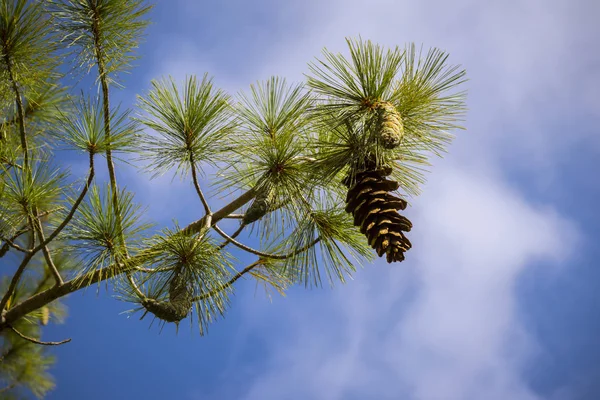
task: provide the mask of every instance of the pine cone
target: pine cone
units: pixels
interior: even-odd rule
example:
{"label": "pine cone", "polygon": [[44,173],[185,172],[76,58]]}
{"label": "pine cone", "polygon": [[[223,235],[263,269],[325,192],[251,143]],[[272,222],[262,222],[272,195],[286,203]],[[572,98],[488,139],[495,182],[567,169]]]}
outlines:
{"label": "pine cone", "polygon": [[188,285],[184,277],[181,273],[177,273],[171,280],[169,284],[169,301],[173,303],[189,303],[191,308],[191,300],[192,296]]}
{"label": "pine cone", "polygon": [[179,304],[168,301],[159,301],[151,298],[147,298],[142,301],[142,305],[150,312],[158,318],[167,322],[175,322],[177,323],[186,318],[189,312],[189,308],[187,308]]}
{"label": "pine cone", "polygon": [[176,273],[169,283],[169,301],[160,301],[149,298],[143,300],[142,304],[146,309],[157,317],[167,322],[173,322],[178,323],[182,320],[187,317],[192,307],[192,295],[186,282],[184,277],[180,273]]}
{"label": "pine cone", "polygon": [[392,149],[398,146],[400,143],[404,133],[404,129],[401,115],[396,109],[394,105],[388,102],[380,102],[374,107],[378,114],[377,131],[383,147],[387,149]]}
{"label": "pine cone", "polygon": [[43,326],[45,326],[48,324],[50,317],[50,311],[48,307],[47,306],[43,306],[41,310],[41,316],[40,321]]}
{"label": "pine cone", "polygon": [[386,252],[387,263],[404,260],[404,253],[412,247],[410,241],[404,236],[403,232],[409,232],[413,224],[406,218],[400,215],[396,210],[404,210],[407,205],[406,201],[389,193],[399,188],[399,183],[385,178],[393,171],[389,167],[369,168],[346,178],[343,183],[349,188],[346,200],[346,212],[352,213],[354,220],[354,225],[360,227],[360,231],[367,236],[369,245],[375,249],[380,258]]}
{"label": "pine cone", "polygon": [[247,225],[256,221],[260,219],[274,208],[273,203],[272,194],[270,190],[262,190],[256,197],[244,215],[243,219],[243,223]]}

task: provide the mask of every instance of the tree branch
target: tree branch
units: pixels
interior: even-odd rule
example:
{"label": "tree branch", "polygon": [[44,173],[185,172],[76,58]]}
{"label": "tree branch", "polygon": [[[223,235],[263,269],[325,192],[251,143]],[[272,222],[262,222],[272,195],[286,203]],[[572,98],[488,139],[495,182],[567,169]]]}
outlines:
{"label": "tree branch", "polygon": [[207,293],[200,295],[193,299],[193,302],[205,299],[211,297],[234,284],[237,280],[250,271],[254,268],[258,266],[263,264],[262,259],[260,259],[249,265],[241,271],[239,272],[226,283],[218,288],[214,289]]}
{"label": "tree branch", "polygon": [[[94,176],[93,154],[90,152],[90,172],[85,186],[66,218],[46,240],[29,252],[27,252],[25,256],[12,279],[8,289],[4,296],[0,302],[0,312],[4,312],[4,308],[15,288],[25,268],[33,256],[40,250],[54,239],[70,221],[75,213],[79,205],[83,200],[90,186]],[[2,323],[0,327],[2,327],[4,320],[4,315],[2,315]],[[63,286],[59,286],[54,287],[57,289]],[[26,311],[29,312],[39,307]],[[34,236],[32,228],[32,239]],[[59,297],[54,297],[51,301]],[[34,296],[29,299],[35,298]],[[40,307],[45,304],[44,302]]]}
{"label": "tree branch", "polygon": [[193,153],[190,150],[190,159],[192,178],[195,189],[204,207],[207,216],[211,214],[210,207],[201,189],[198,181]]}
{"label": "tree branch", "polygon": [[[6,238],[2,238],[2,239],[5,243],[0,251],[4,251],[3,247],[11,247],[17,250],[26,254],[30,253],[33,251],[29,249],[26,249],[20,246],[13,242],[13,240]],[[1,257],[6,253],[1,253],[0,257]]]}
{"label": "tree branch", "polygon": [[11,325],[8,325],[10,329],[14,331],[17,335],[23,339],[36,344],[50,346],[62,345],[71,341],[71,337],[65,340],[57,342],[45,341],[41,341],[31,337],[29,337],[23,334]]}
{"label": "tree branch", "polygon": [[[240,208],[249,202],[256,196],[256,190],[253,188],[244,193],[227,205],[212,214],[211,223],[210,221],[211,226]],[[205,227],[207,216],[205,216],[200,219],[190,224],[181,231],[182,234],[186,234],[197,233]]]}
{"label": "tree branch", "polygon": [[[243,223],[242,222],[239,227],[230,237],[233,239],[237,237],[247,225]],[[227,239],[217,247],[220,250],[227,246],[231,241],[228,239]]]}
{"label": "tree branch", "polygon": [[[56,282],[56,285],[60,285],[63,284],[63,280],[58,270],[53,261],[49,250],[45,242],[45,237],[42,224],[38,217],[36,215],[34,223],[36,222],[39,239],[43,246],[42,249],[44,257],[53,276]],[[35,213],[37,214],[37,209]]]}
{"label": "tree branch", "polygon": [[[14,93],[17,106],[17,110],[19,125],[21,144],[23,150],[24,158],[24,169],[29,172],[29,161],[28,148],[25,130],[23,105],[21,95],[16,81],[12,69],[12,63],[9,56],[8,52],[5,52],[4,57],[8,74],[9,79]],[[4,47],[6,48],[6,43]]]}
{"label": "tree branch", "polygon": [[244,218],[244,214],[231,214],[224,218],[231,219],[242,219]]}
{"label": "tree branch", "polygon": [[167,267],[151,268],[137,267],[137,266],[134,268],[136,272],[137,271],[145,273],[165,272],[170,271],[175,269],[175,267]]}
{"label": "tree branch", "polygon": [[246,251],[264,258],[277,259],[286,259],[298,254],[299,253],[307,250],[313,246],[320,241],[320,238],[315,239],[312,243],[294,251],[290,253],[281,255],[279,254],[272,254],[263,252],[252,248],[237,241],[233,238],[220,229],[215,223],[212,227],[222,236],[227,240],[235,245],[240,248]]}
{"label": "tree branch", "polygon": [[20,279],[20,278],[29,262],[33,256],[32,252],[25,255],[21,263],[12,278],[7,291],[0,302],[0,313],[2,313],[5,307],[13,293]]}
{"label": "tree branch", "polygon": [[7,159],[1,156],[0,161],[1,162],[9,166],[9,167],[21,169],[23,168],[18,164],[14,163]]}
{"label": "tree branch", "polygon": [[[19,230],[8,240],[2,237],[0,239],[5,242],[0,249],[0,259],[8,252],[10,246],[9,242],[14,242],[19,237],[23,234],[29,231],[29,229],[26,225]],[[64,207],[58,207],[51,210],[48,210],[39,214],[38,217],[43,217],[63,208]]]}
{"label": "tree branch", "polygon": [[2,393],[10,390],[16,387],[18,384],[17,382],[13,382],[7,386],[0,389],[0,393]]}
{"label": "tree branch", "polygon": [[[119,233],[119,240],[124,252],[125,257],[129,259],[129,255],[122,227],[122,217],[118,197],[118,188],[112,155],[111,142],[110,144],[111,135],[109,95],[109,89],[105,67],[105,63],[102,50],[102,41],[100,27],[100,17],[98,13],[97,5],[92,5],[92,31],[94,43],[94,50],[96,57],[99,78],[101,83],[103,99],[103,106],[104,132],[108,145],[105,152],[107,161],[113,206]],[[130,274],[131,273],[127,273],[127,280],[138,296],[145,297]]]}
{"label": "tree branch", "polygon": [[[126,260],[123,263],[115,264],[93,271],[91,271],[80,277],[72,279],[59,286],[53,287],[32,296],[11,308],[1,315],[0,324],[0,331],[16,320],[41,307],[52,301],[83,288],[105,280],[112,277],[134,270],[145,262],[157,248],[153,246]],[[219,210],[214,213],[210,224],[215,224],[226,216],[235,211],[253,199],[256,194],[254,189],[250,189]],[[205,216],[182,229],[178,234],[193,234],[201,231],[205,225]]]}
{"label": "tree branch", "polygon": [[90,151],[89,156],[89,174],[86,183],[79,196],[74,203],[71,209],[63,221],[47,239],[37,247],[33,250],[35,254],[38,251],[45,245],[49,244],[64,228],[70,221],[73,217],[79,206],[85,197],[93,180],[95,174],[94,159],[94,155]]}

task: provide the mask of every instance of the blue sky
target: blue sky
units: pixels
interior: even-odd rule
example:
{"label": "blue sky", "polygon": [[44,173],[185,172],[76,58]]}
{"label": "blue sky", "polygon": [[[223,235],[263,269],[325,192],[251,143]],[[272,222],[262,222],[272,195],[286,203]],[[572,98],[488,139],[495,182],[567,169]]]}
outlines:
{"label": "blue sky", "polygon": [[[332,51],[345,51],[344,36],[361,36],[391,47],[412,41],[442,48],[469,71],[467,131],[458,133],[447,157],[435,161],[422,195],[413,200],[407,215],[416,226],[410,236],[414,246],[403,264],[388,265],[380,260],[358,272],[349,284],[319,290],[292,289],[286,297],[267,298],[249,281],[242,282],[226,317],[212,326],[206,338],[183,325],[178,334],[168,326],[163,331],[120,313],[129,306],[112,298],[104,286],[69,297],[70,315],[65,325],[49,327],[44,336],[52,341],[71,336],[73,343],[53,349],[59,361],[54,370],[58,385],[49,399],[320,399],[467,399],[563,400],[600,398],[600,296],[596,289],[600,281],[599,256],[600,217],[596,210],[600,189],[594,171],[599,170],[600,55],[595,51],[600,34],[597,22],[600,4],[595,0],[417,1],[215,1],[157,1],[139,65],[124,81],[126,88],[115,93],[115,99],[132,106],[136,94],[148,91],[150,79],[170,74],[178,79],[208,71],[219,85],[233,94],[275,74],[300,82],[307,65],[325,46]],[[199,217],[200,207],[188,183],[165,177],[154,180],[125,165],[118,176],[148,209],[149,217],[166,226],[175,217],[183,224]]]}

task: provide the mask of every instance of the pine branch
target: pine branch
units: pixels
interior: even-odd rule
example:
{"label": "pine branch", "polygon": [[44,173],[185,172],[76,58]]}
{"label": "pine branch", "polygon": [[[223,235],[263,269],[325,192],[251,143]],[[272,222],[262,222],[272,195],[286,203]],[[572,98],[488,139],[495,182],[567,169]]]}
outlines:
{"label": "pine branch", "polygon": [[[14,243],[13,239],[6,238],[2,238],[2,239],[5,243],[3,246],[1,251],[6,252],[8,249],[8,247],[11,247],[17,250],[26,254],[27,254],[33,251],[30,249],[26,249]],[[6,247],[6,250],[3,249]],[[3,254],[0,256],[0,257],[4,255]]]}
{"label": "pine branch", "polygon": [[228,235],[215,224],[211,227],[214,229],[222,236],[228,241],[241,249],[264,258],[283,260],[292,257],[297,254],[307,250],[312,247],[316,244],[322,239],[319,238],[315,239],[314,241],[307,245],[290,253],[286,254],[272,254],[260,251],[252,248],[236,240]]}
{"label": "pine branch", "polygon": [[11,325],[7,326],[20,337],[23,339],[33,343],[36,344],[48,346],[55,346],[64,344],[69,342],[73,339],[69,338],[61,341],[56,342],[48,341],[41,341],[23,334]]}
{"label": "pine branch", "polygon": [[240,278],[244,275],[249,272],[256,267],[263,264],[262,258],[245,267],[242,271],[241,271],[234,275],[229,281],[218,288],[195,298],[194,297],[193,302],[203,300],[209,298],[222,291],[230,287]]}
{"label": "pine branch", "polygon": [[[104,134],[108,143],[111,143],[111,126],[108,79],[105,69],[105,62],[103,54],[100,24],[101,19],[97,5],[92,6],[92,30],[94,45],[94,49],[102,91],[103,101]],[[118,188],[111,147],[109,144],[105,150],[114,211],[115,214],[120,243],[124,252],[125,258],[129,258],[129,256],[122,226],[122,216],[118,196]],[[134,290],[139,296],[143,297],[143,294],[138,287],[130,273],[127,273],[127,279]]]}
{"label": "pine branch", "polygon": [[11,390],[17,386],[18,384],[18,382],[16,381],[0,389],[0,394],[7,391]]}
{"label": "pine branch", "polygon": [[0,162],[1,162],[7,165],[12,168],[22,169],[22,166],[18,164],[14,163],[7,159],[3,157],[0,157]]}
{"label": "pine branch", "polygon": [[95,175],[94,158],[94,154],[91,152],[89,152],[89,171],[87,180],[85,185],[80,194],[72,206],[71,209],[65,218],[61,223],[52,233],[46,240],[33,250],[34,254],[38,251],[45,245],[49,244],[69,223],[73,217],[79,206],[85,197],[90,187]]}
{"label": "pine branch", "polygon": [[244,214],[232,214],[226,217],[224,218],[231,219],[242,219],[244,218]]}
{"label": "pine branch", "polygon": [[[80,195],[73,205],[71,210],[63,221],[46,240],[42,242],[36,247],[26,254],[14,275],[7,291],[0,302],[0,312],[3,312],[6,305],[27,265],[36,253],[41,250],[55,238],[70,221],[75,213],[79,205],[83,200],[94,177],[94,171],[93,154],[90,153],[89,158],[90,170],[87,182]],[[32,241],[34,237],[33,232],[35,231],[31,225],[32,236]],[[55,287],[58,288],[63,287],[60,285]],[[33,247],[33,240],[31,247]]]}
{"label": "pine branch", "polygon": [[[12,307],[1,315],[0,326],[0,331],[15,321],[50,302],[71,293],[83,288],[127,272],[133,271],[151,257],[156,248],[150,247],[133,256],[121,263],[114,263],[106,267],[97,270],[91,271],[80,277],[72,279],[59,286],[56,286],[36,294],[16,305]],[[215,224],[253,199],[256,194],[254,189],[250,189],[219,210],[214,213],[210,224]],[[190,224],[177,233],[186,235],[200,232],[205,226],[206,216]],[[2,310],[6,302],[4,300],[1,308]]]}
{"label": "pine branch", "polygon": [[[17,106],[18,122],[22,149],[24,157],[24,167],[26,171],[29,171],[29,154],[27,140],[26,138],[23,106],[21,94],[12,69],[12,60],[11,60],[8,52],[4,52],[4,58],[9,79],[14,95]],[[7,43],[3,43],[4,48],[8,47]]]}
{"label": "pine branch", "polygon": [[7,291],[0,302],[0,313],[3,313],[6,305],[13,294],[18,283],[23,273],[29,262],[33,258],[33,254],[34,253],[30,252],[25,255],[23,259],[12,278]]}
{"label": "pine branch", "polygon": [[208,216],[211,214],[210,207],[200,187],[197,177],[195,162],[193,152],[190,151],[189,155],[190,159],[190,164],[193,183],[198,196],[203,204],[207,218],[207,224],[210,224],[210,219]]}
{"label": "pine branch", "polygon": [[[6,238],[0,237],[0,241],[1,240],[5,242],[0,249],[0,258],[2,258],[8,251],[10,247],[14,247],[14,241],[24,234],[30,231],[28,227],[23,227],[17,231],[11,238]],[[38,217],[43,217],[48,215],[52,213],[63,209],[63,207],[58,207],[51,210],[48,210],[38,214]],[[23,252],[27,252],[27,249],[16,249]],[[13,243],[13,245],[10,244]]]}
{"label": "pine branch", "polygon": [[[235,239],[242,231],[247,225],[243,223],[239,225],[239,227],[230,237],[233,239]],[[227,239],[217,247],[220,250],[227,246],[231,241],[228,239]],[[243,214],[239,214],[242,215],[243,218]]]}
{"label": "pine branch", "polygon": [[[35,218],[35,222],[33,222],[37,224],[37,231],[39,238],[40,242],[43,244],[42,251],[47,264],[56,282],[56,285],[60,285],[63,284],[63,280],[52,258],[49,250],[46,244],[44,244],[46,241],[41,222],[37,216]],[[37,215],[37,210],[35,210],[35,214]]]}
{"label": "pine branch", "polygon": [[149,273],[164,272],[171,271],[175,270],[175,267],[169,267],[153,268],[149,268],[137,267],[137,266],[134,268],[136,272],[137,271],[145,273]]}

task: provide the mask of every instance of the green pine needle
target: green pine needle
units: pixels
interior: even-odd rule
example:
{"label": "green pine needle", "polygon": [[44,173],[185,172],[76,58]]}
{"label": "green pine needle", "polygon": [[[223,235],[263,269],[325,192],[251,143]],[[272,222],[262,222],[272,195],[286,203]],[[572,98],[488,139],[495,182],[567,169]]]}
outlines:
{"label": "green pine needle", "polygon": [[34,210],[41,212],[55,208],[62,205],[64,189],[67,186],[65,181],[67,174],[43,161],[36,161],[33,165],[29,174],[20,169],[14,168],[4,175],[4,179],[2,205],[0,212],[0,218],[7,218],[13,226],[19,227],[26,223],[29,217],[34,216]]}
{"label": "green pine needle", "polygon": [[[456,87],[465,83],[465,71],[456,66],[448,66],[448,54],[438,49],[431,49],[423,56],[415,51],[415,46],[411,45],[402,51],[398,48],[386,50],[372,42],[348,40],[350,58],[324,50],[324,59],[308,65],[312,75],[308,77],[308,85],[318,96],[318,102],[312,112],[318,134],[314,147],[316,161],[313,165],[315,173],[325,181],[343,179],[344,175],[361,169],[365,161],[394,166],[392,178],[400,182],[402,190],[408,194],[415,195],[419,193],[419,187],[423,182],[429,154],[442,155],[452,138],[450,131],[461,128],[460,123],[465,111],[465,91],[455,91]],[[376,111],[377,105],[385,102],[392,105],[399,114],[403,125],[403,134],[400,145],[393,149],[382,148],[378,138],[379,115]]]}
{"label": "green pine needle", "polygon": [[92,99],[81,96],[78,101],[72,104],[73,111],[69,113],[62,113],[51,133],[59,141],[65,143],[68,147],[85,151],[91,154],[104,154],[108,148],[114,152],[131,150],[138,131],[138,124],[129,118],[129,110],[121,113],[118,108],[114,109],[110,115],[111,122],[110,141],[106,136],[103,112],[100,98]]}
{"label": "green pine needle", "polygon": [[231,154],[230,159],[225,168],[220,172],[221,179],[217,183],[221,189],[253,187],[258,190],[270,193],[276,211],[269,213],[259,222],[261,237],[268,238],[279,234],[288,227],[290,222],[306,209],[306,196],[310,194],[313,184],[306,156],[310,148],[309,143],[311,139],[310,124],[307,114],[312,105],[312,98],[301,85],[288,85],[285,80],[273,76],[267,81],[251,85],[249,94],[241,93],[236,108],[238,119],[236,132],[230,136]]}
{"label": "green pine needle", "polygon": [[66,47],[78,66],[87,72],[101,60],[104,65],[106,77],[115,84],[116,74],[127,71],[132,67],[132,63],[137,57],[134,53],[149,21],[142,18],[153,8],[142,0],[58,0],[47,2],[49,10],[53,18],[56,29]]}
{"label": "green pine needle", "polygon": [[[49,20],[44,12],[43,3],[24,0],[8,0],[0,2],[0,81],[8,82],[9,70],[9,63],[12,76],[21,88],[33,89],[44,85],[45,82],[57,80],[58,76],[56,69],[58,62],[55,56],[56,44],[52,34],[52,27]],[[5,90],[0,84],[0,89]]]}
{"label": "green pine needle", "polygon": [[148,224],[140,222],[142,215],[140,207],[133,202],[133,194],[122,188],[118,193],[117,199],[122,221],[117,221],[109,186],[107,185],[102,189],[95,185],[90,188],[87,200],[79,206],[75,216],[64,232],[63,238],[68,244],[66,248],[73,258],[79,259],[83,267],[78,273],[83,274],[91,270],[96,270],[111,264],[121,262],[125,259],[125,250],[121,243],[121,236],[126,242],[129,250],[135,250],[140,239],[140,234],[150,228]]}
{"label": "green pine needle", "polygon": [[152,90],[144,97],[138,97],[140,110],[146,114],[139,117],[138,121],[152,129],[157,135],[144,134],[140,147],[141,159],[150,162],[148,167],[156,175],[160,175],[173,168],[184,175],[189,171],[191,161],[201,170],[204,163],[215,164],[219,159],[220,154],[229,147],[227,141],[233,128],[229,103],[229,96],[219,89],[215,89],[209,76],[205,74],[200,82],[195,76],[187,77],[182,94],[172,78],[152,82]]}

